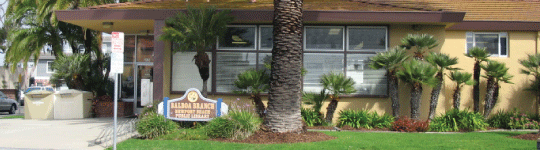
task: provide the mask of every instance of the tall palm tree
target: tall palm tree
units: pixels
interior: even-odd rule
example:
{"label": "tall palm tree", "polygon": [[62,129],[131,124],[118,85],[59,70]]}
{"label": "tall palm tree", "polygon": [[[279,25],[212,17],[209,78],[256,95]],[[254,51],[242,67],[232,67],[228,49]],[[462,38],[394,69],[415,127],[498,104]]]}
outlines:
{"label": "tall palm tree", "polygon": [[431,52],[426,58],[427,63],[428,62],[438,69],[436,76],[437,82],[435,86],[433,88],[431,94],[430,108],[428,118],[429,120],[433,119],[435,114],[442,85],[442,84],[444,80],[444,71],[447,70],[455,70],[458,68],[454,68],[450,66],[455,65],[458,63],[458,59],[456,57],[452,58],[446,54],[438,53]]}
{"label": "tall palm tree", "polygon": [[414,59],[403,63],[403,69],[397,72],[397,77],[403,81],[404,81],[412,85],[411,92],[411,101],[410,99],[411,107],[411,119],[419,119],[419,115],[420,101],[422,94],[422,84],[426,84],[432,86],[434,86],[437,82],[436,78],[433,76],[437,73],[437,69],[431,65],[422,61]]}
{"label": "tall palm tree", "polygon": [[499,90],[500,86],[499,82],[509,83],[511,84],[513,83],[509,81],[513,76],[507,73],[509,68],[506,67],[504,63],[502,63],[495,61],[488,61],[487,65],[481,65],[481,67],[486,73],[486,75],[482,77],[488,78],[487,79],[487,87],[485,101],[484,113],[484,117],[487,118],[491,112],[492,109],[497,102],[499,94]]}
{"label": "tall palm tree", "polygon": [[303,0],[274,0],[273,39],[272,59],[271,68],[269,96],[267,112],[264,124],[273,132],[303,132],[302,127],[302,121],[300,108],[301,102],[302,56],[302,41],[303,25],[302,12]]}
{"label": "tall palm tree", "polygon": [[480,110],[480,106],[479,108],[480,102],[480,94],[479,90],[480,90],[479,86],[481,69],[480,66],[482,62],[487,61],[489,56],[490,56],[489,52],[486,51],[486,48],[474,47],[472,47],[465,56],[472,58],[474,58],[475,61],[473,73],[473,78],[475,82],[474,86],[473,87],[473,110],[478,113]]}
{"label": "tall palm tree", "polygon": [[252,99],[254,104],[255,104],[257,113],[258,113],[261,118],[264,118],[265,114],[266,107],[265,106],[261,99],[260,93],[265,92],[267,91],[269,87],[268,82],[269,84],[269,75],[263,70],[259,70],[251,69],[253,70],[248,70],[244,72],[237,75],[237,80],[234,81],[234,85],[238,88],[242,90],[233,92],[237,93],[246,94],[246,93],[250,94],[250,99]]}
{"label": "tall palm tree", "polygon": [[201,91],[204,96],[207,96],[207,82],[209,78],[210,60],[209,56],[204,52],[215,45],[219,36],[223,36],[227,29],[227,25],[235,19],[231,16],[229,16],[230,10],[217,11],[215,7],[212,6],[208,7],[202,6],[198,9],[188,7],[186,13],[178,13],[177,15],[166,20],[167,27],[163,27],[163,33],[160,37],[160,40],[165,40],[180,43],[178,48],[173,50],[173,52],[181,52],[191,50],[196,50],[196,55],[194,56],[194,60],[203,81],[203,86]]}
{"label": "tall palm tree", "polygon": [[336,109],[339,101],[339,97],[344,94],[350,94],[356,92],[356,90],[354,87],[355,82],[354,81],[351,77],[347,77],[342,73],[336,73],[330,72],[332,73],[325,74],[320,77],[320,82],[323,86],[323,89],[325,89],[329,91],[329,97],[331,100],[327,107],[326,120],[326,122],[331,123],[332,123],[333,116]]}
{"label": "tall palm tree", "polygon": [[396,47],[391,50],[387,52],[378,53],[377,55],[370,58],[369,66],[374,69],[379,69],[384,68],[386,71],[387,81],[389,85],[389,94],[392,102],[392,106],[393,116],[397,118],[399,115],[400,103],[399,105],[398,80],[396,74],[398,70],[401,66],[401,63],[408,59],[410,57],[406,53],[404,48]]}
{"label": "tall palm tree", "polygon": [[526,69],[521,69],[522,74],[531,75],[535,78],[533,79],[531,87],[530,87],[526,89],[532,91],[537,94],[536,95],[537,107],[536,112],[538,115],[538,108],[540,108],[540,54],[537,54],[533,55],[528,55],[527,59],[519,60],[520,64]]}
{"label": "tall palm tree", "polygon": [[457,71],[453,71],[449,77],[452,81],[456,82],[456,86],[454,90],[453,99],[453,105],[454,109],[458,109],[459,111],[460,105],[460,101],[461,95],[460,93],[463,86],[464,85],[474,85],[474,80],[471,79],[472,75],[472,74],[465,72],[464,73]]}
{"label": "tall palm tree", "polygon": [[414,58],[418,60],[422,60],[424,59],[424,55],[426,51],[436,47],[438,46],[438,42],[432,35],[426,34],[408,34],[406,37],[402,38],[401,43],[401,47],[405,48],[408,50],[412,49],[414,46],[416,49],[414,53]]}

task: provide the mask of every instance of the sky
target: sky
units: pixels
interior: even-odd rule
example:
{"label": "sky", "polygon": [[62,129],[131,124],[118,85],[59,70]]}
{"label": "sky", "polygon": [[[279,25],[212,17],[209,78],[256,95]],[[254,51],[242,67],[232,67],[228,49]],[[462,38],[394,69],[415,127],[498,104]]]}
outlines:
{"label": "sky", "polygon": [[[9,0],[0,0],[0,4],[2,4],[2,9],[0,11],[0,16],[2,16],[1,18],[2,22],[3,22],[4,18],[3,16],[4,16],[5,11],[7,8]],[[4,23],[0,23],[0,27],[3,27],[3,24]]]}

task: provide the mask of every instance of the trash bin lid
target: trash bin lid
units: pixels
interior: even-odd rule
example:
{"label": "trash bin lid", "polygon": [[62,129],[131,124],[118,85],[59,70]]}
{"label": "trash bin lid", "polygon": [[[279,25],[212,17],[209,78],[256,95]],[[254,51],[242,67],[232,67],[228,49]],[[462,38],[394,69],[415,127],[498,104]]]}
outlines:
{"label": "trash bin lid", "polygon": [[25,94],[26,95],[30,96],[31,97],[39,97],[43,96],[43,97],[48,95],[53,94],[53,92],[44,90],[34,90],[32,91],[31,91]]}
{"label": "trash bin lid", "polygon": [[91,93],[87,91],[82,91],[74,89],[69,89],[67,90],[63,90],[59,91],[56,93],[55,93],[56,95],[67,96],[73,96],[84,93]]}

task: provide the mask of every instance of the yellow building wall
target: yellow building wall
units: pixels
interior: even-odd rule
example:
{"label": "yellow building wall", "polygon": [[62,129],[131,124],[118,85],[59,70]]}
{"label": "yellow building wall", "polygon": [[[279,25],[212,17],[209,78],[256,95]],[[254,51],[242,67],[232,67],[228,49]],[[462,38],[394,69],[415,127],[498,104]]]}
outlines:
{"label": "yellow building wall", "polygon": [[[513,31],[508,32],[509,40],[509,56],[506,58],[491,57],[490,59],[506,63],[510,69],[509,73],[515,76],[511,81],[516,84],[508,84],[502,83],[500,91],[500,99],[493,109],[492,114],[499,110],[510,110],[514,108],[518,108],[522,111],[531,113],[535,112],[536,106],[534,99],[533,93],[523,90],[529,83],[530,77],[520,74],[521,66],[517,60],[525,58],[527,54],[534,54],[537,49],[538,32],[524,32]],[[474,60],[464,56],[466,43],[465,35],[466,31],[446,31],[444,26],[421,26],[419,30],[412,30],[412,25],[390,25],[388,29],[389,33],[389,40],[390,48],[394,47],[400,44],[400,40],[408,34],[421,34],[425,33],[433,35],[439,42],[439,46],[432,49],[432,51],[445,53],[453,57],[458,57],[460,63],[455,66],[464,69],[461,71],[472,73],[473,69]],[[350,98],[342,98],[339,103],[334,118],[334,122],[337,122],[338,114],[341,110],[352,109],[359,110],[364,109],[375,111],[379,114],[391,114],[392,110],[391,106],[391,102],[389,98]],[[455,85],[446,75],[439,99],[436,115],[437,116],[452,108],[452,96]],[[399,90],[400,106],[400,114],[406,116],[410,116],[410,86],[403,82],[400,82]],[[170,56],[170,51],[167,52],[164,62],[164,96],[168,96],[171,98],[178,98],[182,96],[181,94],[170,94]],[[427,119],[429,110],[430,96],[432,88],[428,86],[424,86],[420,109],[421,111],[421,119]],[[222,98],[228,104],[251,104],[251,100],[246,96],[214,95],[207,96],[212,99]],[[472,86],[465,86],[462,90],[461,109],[468,109],[472,110]],[[481,102],[483,102],[485,93],[486,86],[486,82],[483,78],[480,84]],[[326,107],[330,101],[326,101],[321,110],[324,115],[326,112]],[[264,104],[267,102],[267,97],[263,97]],[[481,103],[481,110],[483,110],[483,103]],[[312,107],[305,104],[303,107]],[[237,102],[238,97],[241,102]]]}

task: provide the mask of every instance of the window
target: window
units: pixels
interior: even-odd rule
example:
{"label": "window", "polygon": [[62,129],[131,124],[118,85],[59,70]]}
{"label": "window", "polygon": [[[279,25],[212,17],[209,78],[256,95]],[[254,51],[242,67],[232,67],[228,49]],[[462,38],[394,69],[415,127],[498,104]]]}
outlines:
{"label": "window", "polygon": [[233,49],[231,50],[238,49],[247,49],[254,50],[255,48],[255,33],[256,27],[254,26],[229,26],[224,36],[218,39],[218,49]]}
{"label": "window", "polygon": [[52,66],[53,65],[53,61],[47,61],[47,71],[45,72],[50,73],[54,73],[54,70]]}
{"label": "window", "polygon": [[[303,90],[307,92],[318,92],[323,88],[319,82],[321,75],[331,72],[340,72],[351,78],[356,82],[355,87],[358,92],[352,95],[374,96],[382,96],[387,95],[387,85],[386,81],[385,70],[375,70],[371,69],[367,66],[370,57],[374,56],[377,52],[386,51],[388,46],[387,27],[375,26],[364,27],[356,26],[352,27],[342,26],[306,26],[304,32],[304,50],[303,63],[304,67],[307,71],[303,78]],[[206,53],[212,58],[211,69],[211,75],[208,81],[209,92],[214,93],[231,93],[237,89],[234,84],[238,74],[250,69],[266,69],[264,64],[270,62],[272,58],[271,52],[273,45],[273,27],[268,25],[252,25],[250,26],[229,26],[225,36],[219,39],[215,49]],[[172,59],[171,91],[176,92],[182,92],[190,88],[202,88],[202,81],[199,76],[199,73],[193,61],[194,51],[190,51],[173,54]]]}
{"label": "window", "polygon": [[494,57],[507,57],[508,55],[508,36],[506,32],[495,33],[489,32],[467,32],[466,35],[467,46],[466,53],[471,48],[475,46],[480,47],[486,48],[487,51]]}

